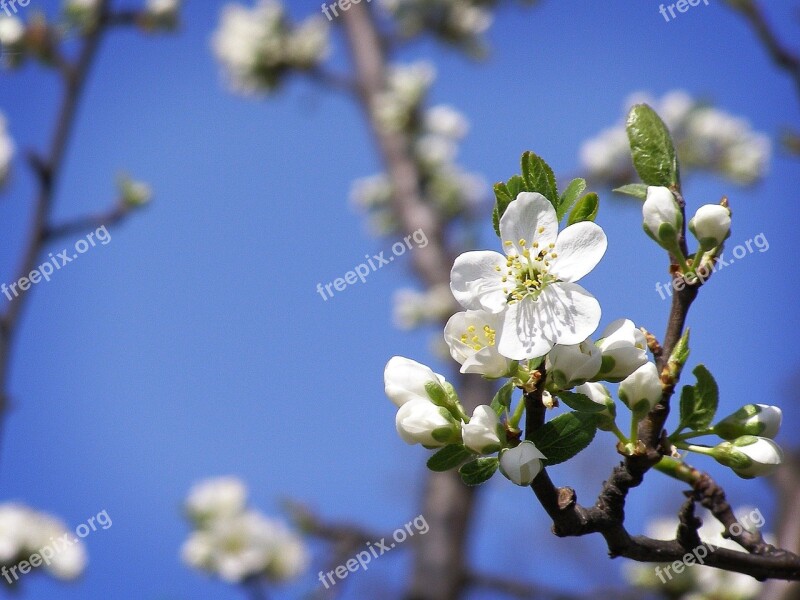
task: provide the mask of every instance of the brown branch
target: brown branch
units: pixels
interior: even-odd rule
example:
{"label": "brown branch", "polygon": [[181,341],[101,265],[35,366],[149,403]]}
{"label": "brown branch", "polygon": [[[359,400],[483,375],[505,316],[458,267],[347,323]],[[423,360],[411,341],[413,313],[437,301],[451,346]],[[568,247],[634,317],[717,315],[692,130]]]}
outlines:
{"label": "brown branch", "polygon": [[800,99],[800,56],[785,47],[770,25],[759,3],[755,0],[727,0],[728,5],[743,16],[759,40],[765,48],[771,59],[779,68],[785,71],[793,79]]}
{"label": "brown branch", "polygon": [[[98,8],[100,16],[98,24],[88,30],[83,37],[82,45],[74,62],[67,61],[58,49],[54,49],[54,64],[63,84],[63,94],[47,156],[30,153],[29,163],[37,181],[38,187],[34,205],[34,213],[20,263],[16,273],[15,282],[25,277],[35,269],[44,245],[53,235],[53,229],[49,223],[53,201],[61,174],[65,155],[74,125],[79,105],[85,85],[109,22],[108,0],[102,0]],[[0,429],[9,404],[8,389],[10,356],[16,330],[29,293],[30,289],[20,291],[0,318]],[[114,223],[123,217],[120,208],[104,216]],[[56,227],[56,233],[71,231],[73,225],[77,227],[77,223]]]}

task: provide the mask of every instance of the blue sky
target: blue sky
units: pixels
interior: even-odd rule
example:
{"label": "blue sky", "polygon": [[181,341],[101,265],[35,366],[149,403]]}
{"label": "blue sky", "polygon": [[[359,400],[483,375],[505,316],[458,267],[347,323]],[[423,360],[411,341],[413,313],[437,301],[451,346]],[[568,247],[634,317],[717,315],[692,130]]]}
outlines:
{"label": "blue sky", "polygon": [[[299,80],[270,100],[242,99],[225,91],[208,45],[222,2],[188,1],[182,30],[174,37],[150,37],[127,31],[114,32],[105,42],[81,108],[57,198],[56,215],[65,219],[105,208],[113,199],[115,175],[123,169],[154,185],[154,204],[112,232],[112,243],[95,248],[32,293],[12,363],[14,409],[7,421],[0,461],[1,500],[18,500],[59,515],[74,526],[105,509],[114,525],[85,539],[92,563],[81,582],[67,587],[33,575],[25,581],[23,598],[105,598],[159,600],[243,598],[241,593],[182,566],[178,551],[188,532],[179,507],[192,482],[210,475],[237,474],[250,484],[254,506],[274,514],[286,496],[307,503],[328,519],[358,519],[371,528],[390,531],[417,516],[425,450],[406,447],[395,435],[393,405],[383,396],[382,367],[394,353],[434,363],[427,346],[431,331],[400,333],[390,326],[392,291],[413,284],[407,255],[324,303],[315,289],[398,239],[375,240],[347,201],[350,181],[380,169],[362,117],[348,99]],[[411,47],[401,59],[432,58],[439,69],[431,100],[452,104],[469,116],[473,129],[462,146],[461,164],[495,182],[517,172],[520,153],[534,149],[564,177],[576,172],[580,141],[618,120],[624,98],[637,89],[660,94],[677,87],[708,98],[774,137],[784,125],[800,123],[799,101],[789,80],[771,65],[741,20],[713,0],[666,24],[653,0],[607,3],[561,0],[528,12],[514,7],[500,12],[489,36],[494,51],[488,61],[477,65],[428,41]],[[716,275],[691,312],[693,361],[707,364],[720,384],[725,412],[752,401],[782,404],[787,424],[779,440],[791,445],[799,419],[787,386],[800,361],[797,343],[794,194],[800,182],[797,160],[776,152],[768,178],[754,189],[740,189],[712,176],[691,178],[685,190],[691,208],[729,195],[734,212],[733,244],[763,233],[771,246]],[[531,494],[498,479],[485,486],[470,554],[482,569],[581,590],[617,582],[618,563],[610,563],[599,539],[557,540]],[[654,290],[655,281],[667,281],[661,251],[641,233],[639,206],[602,192],[599,222],[609,234],[609,249],[602,264],[583,281],[604,307],[603,325],[624,315],[660,334],[669,308]],[[34,65],[0,79],[0,107],[20,148],[41,148],[52,127],[59,90],[52,75]],[[32,179],[19,159],[13,184],[0,201],[0,280],[9,282],[30,215]],[[572,485],[587,503],[616,461],[611,439],[600,434],[591,449],[571,464],[551,469],[556,482]],[[643,527],[646,506],[673,513],[681,501],[680,488],[653,475],[651,483],[632,494],[631,529]],[[366,597],[378,586],[400,587],[405,556],[401,553],[348,580],[347,598]],[[735,504],[756,505],[770,520],[774,501],[765,483],[745,483],[699,459],[728,486]],[[793,1],[770,2],[771,19],[786,40],[797,39],[791,21]],[[291,12],[299,17],[320,10],[317,2],[290,2]],[[313,576],[279,596],[290,598],[315,585]],[[480,245],[496,247],[487,217]],[[54,8],[55,2],[34,0],[28,10]],[[331,65],[346,67],[339,41]],[[547,557],[548,575],[537,567]]]}

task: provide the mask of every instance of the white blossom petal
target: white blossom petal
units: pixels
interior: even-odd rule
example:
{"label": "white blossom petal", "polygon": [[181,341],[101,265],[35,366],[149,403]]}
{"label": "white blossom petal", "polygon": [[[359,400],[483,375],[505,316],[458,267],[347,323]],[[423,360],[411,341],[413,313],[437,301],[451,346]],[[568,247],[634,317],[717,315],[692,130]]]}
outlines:
{"label": "white blossom petal", "polygon": [[491,251],[472,251],[461,254],[456,259],[451,272],[451,289],[455,298],[464,308],[477,310],[484,309],[493,313],[499,313],[505,308],[506,298],[502,288],[509,286],[501,281],[503,272],[506,268],[506,258],[501,254]]}
{"label": "white blossom petal", "polygon": [[558,232],[558,222],[556,212],[551,204],[545,197],[538,193],[528,192],[522,192],[509,205],[500,220],[499,226],[504,250],[507,254],[523,255],[524,249],[521,245],[520,240],[525,240],[526,247],[530,248],[533,242],[538,242],[540,247],[545,248],[551,243],[555,244]]}
{"label": "white blossom petal", "polygon": [[597,300],[580,285],[567,282],[551,284],[543,290],[536,304],[537,321],[541,324],[543,335],[553,344],[572,345],[581,343],[595,331],[599,323],[601,315],[601,309]]}
{"label": "white blossom petal", "polygon": [[563,230],[558,236],[554,249],[557,256],[552,262],[551,272],[563,281],[570,282],[577,281],[588,273],[597,265],[607,249],[607,239],[603,229],[593,222],[585,221],[570,226]]}

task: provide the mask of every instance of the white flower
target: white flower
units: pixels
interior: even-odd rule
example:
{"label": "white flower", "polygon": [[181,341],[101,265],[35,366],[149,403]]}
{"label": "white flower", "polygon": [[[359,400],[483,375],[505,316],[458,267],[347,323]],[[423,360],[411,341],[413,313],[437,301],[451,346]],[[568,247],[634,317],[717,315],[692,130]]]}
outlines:
{"label": "white flower", "polygon": [[84,544],[74,536],[62,521],[46,513],[40,512],[20,504],[8,503],[0,506],[0,564],[10,564],[29,559],[33,553],[39,554],[46,545],[52,547],[53,540],[68,537],[71,543],[67,545],[63,544],[55,548],[49,564],[42,566],[54,577],[64,580],[72,580],[82,575],[88,561]]}
{"label": "white flower", "polygon": [[562,389],[569,389],[595,377],[600,369],[602,360],[602,351],[589,340],[575,345],[555,345],[547,356],[546,367],[547,374],[551,377],[556,386]]}
{"label": "white flower", "polygon": [[452,2],[450,5],[452,9],[449,19],[450,26],[457,32],[463,36],[468,37],[472,37],[477,36],[483,33],[490,27],[493,20],[493,16],[491,12],[479,6],[471,6],[465,3],[459,2]]}
{"label": "white flower", "polygon": [[688,222],[688,227],[695,236],[703,249],[707,251],[722,244],[730,235],[731,219],[731,214],[728,208],[720,205],[708,204],[700,207],[693,218]]}
{"label": "white flower", "polygon": [[408,330],[430,322],[438,322],[452,313],[455,302],[448,284],[438,284],[423,292],[410,289],[400,289],[395,292],[393,298],[393,321],[398,328]]}
{"label": "white flower", "polygon": [[661,399],[663,392],[662,384],[658,370],[655,364],[651,362],[647,362],[622,381],[619,386],[618,394],[620,399],[626,404],[635,415],[642,416],[646,415],[656,404]]}
{"label": "white flower", "polygon": [[745,478],[751,478],[768,475],[775,471],[783,460],[783,451],[773,440],[767,438],[747,435],[740,437],[730,442],[722,442],[713,449],[713,456],[719,462],[731,468],[739,476]]}
{"label": "white flower", "polygon": [[668,188],[661,186],[650,186],[647,190],[647,197],[643,205],[643,225],[645,232],[661,246],[670,249],[677,243],[677,237],[683,222],[681,212],[673,194]]}
{"label": "white flower", "polygon": [[724,439],[730,440],[745,435],[753,435],[772,439],[778,434],[782,420],[782,412],[780,407],[762,404],[748,404],[722,420],[714,426],[714,432]]}
{"label": "white flower", "polygon": [[410,359],[398,356],[394,356],[388,361],[384,371],[385,393],[394,404],[399,407],[413,400],[423,400],[430,403],[430,398],[425,385],[432,384],[443,385],[446,379],[441,375],[435,373],[428,367]]}
{"label": "white flower", "polygon": [[470,310],[457,313],[449,319],[444,329],[444,338],[449,347],[452,358],[462,365],[460,372],[465,373],[477,373],[492,378],[502,377],[508,373],[510,367],[513,362],[500,354],[497,348],[497,330],[503,327],[502,316],[479,310]]}
{"label": "white flower", "polygon": [[429,133],[434,134],[455,140],[460,140],[465,137],[469,129],[469,124],[466,118],[462,114],[452,107],[447,105],[437,105],[428,109],[425,113],[425,128]]}
{"label": "white flower", "polygon": [[465,308],[503,314],[503,325],[498,348],[501,354],[511,359],[520,360],[543,356],[556,344],[577,344],[585,340],[597,327],[601,313],[598,301],[575,282],[592,270],[606,251],[607,241],[603,229],[591,222],[582,222],[569,226],[559,235],[556,213],[549,201],[538,193],[522,193],[509,206],[500,221],[501,237],[506,256],[492,251],[467,252],[457,257],[451,273],[451,288],[455,297]]}
{"label": "white flower", "polygon": [[301,68],[310,68],[327,56],[329,32],[328,24],[320,17],[309,17],[304,21],[289,35],[288,46],[289,62]]}
{"label": "white flower", "polygon": [[181,4],[181,0],[146,0],[145,9],[150,15],[159,19],[171,19],[176,17]]}
{"label": "white flower", "polygon": [[305,570],[309,562],[308,553],[301,539],[279,522],[268,519],[256,511],[251,510],[240,514],[215,520],[206,528],[195,531],[184,544],[181,552],[184,561],[190,566],[208,571],[231,583],[238,584],[251,577],[263,575],[272,581],[279,582],[296,577]]}
{"label": "white flower", "polygon": [[532,482],[542,469],[543,465],[542,460],[547,458],[536,448],[535,444],[529,441],[524,441],[516,447],[505,450],[500,454],[499,464],[501,472],[510,480],[514,483],[521,486],[528,486]]}
{"label": "white flower", "polygon": [[611,382],[619,382],[647,362],[646,345],[646,339],[644,333],[636,327],[634,323],[627,319],[618,319],[607,326],[596,344],[602,353],[602,365],[598,378]]}
{"label": "white flower", "polygon": [[0,188],[2,188],[8,177],[12,160],[15,152],[15,146],[13,140],[8,134],[6,128],[6,120],[0,112]]}
{"label": "white flower", "polygon": [[24,37],[26,29],[22,21],[15,17],[8,17],[4,16],[0,18],[0,47],[10,48],[16,46],[21,43]]}
{"label": "white flower", "polygon": [[404,403],[399,409],[396,416],[396,429],[401,438],[408,444],[421,444],[430,448],[443,446],[454,441],[459,431],[459,426],[447,409],[436,406],[428,399],[415,399]]}
{"label": "white flower", "polygon": [[229,517],[241,513],[245,507],[247,496],[247,489],[244,483],[238,478],[229,476],[210,479],[199,482],[192,487],[185,503],[187,511],[191,517],[199,521],[203,521]]}
{"label": "white flower", "polygon": [[616,417],[616,410],[614,402],[607,388],[600,383],[592,382],[588,382],[576,387],[574,391],[578,393],[586,395],[592,401],[600,405],[605,406],[605,410],[596,414],[612,418]]}
{"label": "white flower", "polygon": [[498,416],[491,407],[484,405],[480,405],[474,409],[473,415],[468,424],[462,425],[462,436],[464,445],[471,450],[479,454],[490,454],[499,450],[501,446],[501,442],[498,433],[498,428],[500,424]]}

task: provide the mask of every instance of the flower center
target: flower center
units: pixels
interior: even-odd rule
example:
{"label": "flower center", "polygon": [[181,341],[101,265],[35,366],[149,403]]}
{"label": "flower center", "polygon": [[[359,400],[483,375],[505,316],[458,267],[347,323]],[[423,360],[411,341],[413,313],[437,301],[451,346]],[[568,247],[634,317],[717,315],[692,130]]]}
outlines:
{"label": "flower center", "polygon": [[484,325],[481,336],[474,325],[469,325],[460,338],[461,342],[469,346],[477,352],[488,346],[492,347],[495,345],[496,331],[488,325]]}
{"label": "flower center", "polygon": [[[501,281],[509,286],[502,288],[509,304],[520,301],[527,297],[537,300],[542,291],[550,284],[558,281],[557,277],[549,273],[550,261],[558,257],[554,250],[555,244],[551,243],[541,248],[538,242],[533,242],[529,248],[526,239],[520,239],[517,244],[523,249],[522,254],[508,254],[506,262],[506,269]],[[498,272],[502,272],[502,266],[494,267]],[[506,241],[505,246],[513,246],[512,242]]]}

